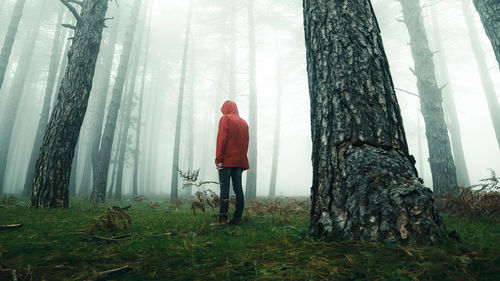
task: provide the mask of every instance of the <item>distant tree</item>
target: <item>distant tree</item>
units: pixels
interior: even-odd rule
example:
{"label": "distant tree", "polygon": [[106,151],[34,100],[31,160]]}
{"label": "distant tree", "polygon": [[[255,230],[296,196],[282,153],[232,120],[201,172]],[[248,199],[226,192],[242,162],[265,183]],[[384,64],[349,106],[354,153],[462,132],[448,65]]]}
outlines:
{"label": "distant tree", "polygon": [[187,20],[184,43],[183,57],[182,60],[181,72],[178,101],[176,123],[173,157],[172,167],[171,190],[170,199],[178,199],[178,180],[179,158],[180,139],[183,109],[184,93],[186,72],[188,55],[191,26],[193,4],[193,0],[190,0],[189,8],[189,12]]}
{"label": "distant tree", "polygon": [[429,47],[428,39],[423,21],[422,13],[420,5],[420,1],[410,0],[399,0],[403,9],[404,22],[408,30],[410,37],[410,46],[415,66],[413,72],[417,79],[417,87],[419,92],[422,115],[423,115],[426,129],[425,131],[428,145],[429,155],[429,161],[431,170],[433,185],[433,189],[436,194],[442,194],[457,186],[456,168],[454,162],[447,126],[444,115],[441,90],[438,85],[435,70],[432,53]]}
{"label": "distant tree", "polygon": [[64,7],[61,5],[58,15],[56,24],[52,46],[51,56],[49,64],[48,74],[44,97],[41,112],[36,131],[35,138],[26,174],[24,189],[23,194],[27,197],[31,192],[36,162],[39,150],[43,140],[43,136],[49,120],[49,116],[50,106],[55,86],[57,73],[63,46],[64,46],[64,38],[61,25],[63,20],[64,12]]}
{"label": "distant tree", "polygon": [[457,180],[458,185],[463,186],[470,186],[470,182],[462,142],[461,130],[452,86],[452,82],[449,75],[448,65],[445,48],[443,46],[439,21],[439,17],[435,5],[431,5],[432,39],[433,48],[435,49],[434,60],[437,67],[437,77],[443,86],[442,92],[444,109],[445,109],[446,118],[450,134],[454,161],[456,166]]}
{"label": "distant tree", "polygon": [[470,0],[462,0],[462,6],[465,19],[467,26],[472,47],[475,59],[477,63],[478,71],[482,84],[482,86],[488,106],[489,111],[499,148],[500,148],[500,106],[495,89],[483,50],[478,36],[478,32],[474,22],[470,5]]}
{"label": "distant tree", "polygon": [[127,74],[131,52],[142,0],[135,0],[132,9],[132,14],[130,24],[125,35],[125,39],[118,69],[116,76],[111,99],[108,109],[104,131],[102,135],[100,147],[98,155],[97,167],[94,171],[93,176],[93,188],[90,200],[98,202],[104,202],[106,195],[106,188],[110,161],[118,114],[120,108],[124,86]]}
{"label": "distant tree", "polygon": [[[237,41],[237,28],[236,21],[238,17],[238,1],[232,0],[227,0],[230,2],[228,6],[229,8],[229,23],[228,27],[229,35],[229,99],[236,102],[237,92],[237,71],[238,73],[237,64],[237,49],[236,45]],[[217,105],[220,106],[220,104]]]}
{"label": "distant tree", "polygon": [[482,23],[487,35],[490,40],[500,69],[500,1],[496,0],[472,0],[480,16]]}
{"label": "distant tree", "polygon": [[305,34],[311,113],[313,180],[311,191],[310,233],[316,237],[331,236],[372,241],[392,241],[400,243],[411,243],[417,241],[430,241],[436,239],[445,229],[434,203],[432,192],[421,183],[414,165],[415,161],[409,153],[401,115],[394,88],[377,21],[370,0],[352,0],[346,5],[335,0],[304,0],[304,12]]}
{"label": "distant tree", "polygon": [[42,7],[46,6],[47,1],[37,3],[37,9],[43,9],[38,13],[30,27],[30,29],[26,38],[26,42],[23,46],[21,54],[15,71],[13,80],[7,96],[4,103],[0,107],[2,111],[2,118],[0,118],[0,193],[2,192],[5,181],[4,177],[5,175],[12,136],[14,131],[14,127],[21,101],[22,94],[23,94],[35,49],[37,40],[41,29],[41,23],[43,18],[44,10]]}
{"label": "distant tree", "polygon": [[0,90],[2,87],[5,76],[11,53],[16,37],[18,29],[19,23],[21,19],[24,7],[26,0],[17,0],[15,5],[7,31],[2,48],[0,52]]}
{"label": "distant tree", "polygon": [[102,33],[106,20],[106,12],[108,8],[108,0],[85,0],[81,2],[72,1],[77,5],[81,5],[81,10],[78,14],[75,6],[66,0],[60,0],[70,10],[76,19],[76,26],[69,26],[76,31],[68,55],[68,63],[58,95],[58,101],[52,113],[42,144],[36,166],[31,201],[31,206],[36,208],[41,207],[69,207],[69,184],[72,162],[81,127],[86,111],[98,54],[102,38]]}
{"label": "distant tree", "polygon": [[247,176],[245,198],[248,200],[256,198],[257,178],[257,99],[256,65],[256,45],[255,36],[254,13],[254,0],[248,0],[248,31],[249,53],[249,123],[249,135],[250,139],[248,152],[250,169],[247,172]]}

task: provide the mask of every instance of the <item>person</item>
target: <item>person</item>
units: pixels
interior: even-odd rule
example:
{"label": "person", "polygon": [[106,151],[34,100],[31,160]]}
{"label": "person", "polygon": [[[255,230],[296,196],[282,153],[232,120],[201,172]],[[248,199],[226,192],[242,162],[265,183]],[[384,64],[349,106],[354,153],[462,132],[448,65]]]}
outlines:
{"label": "person", "polygon": [[[248,157],[247,156],[249,141],[249,134],[247,122],[239,116],[238,109],[236,103],[228,100],[223,105],[221,109],[223,116],[220,118],[217,137],[216,154],[215,163],[219,173],[220,191],[220,196],[221,200],[218,220],[211,225],[223,225],[228,223],[235,225],[241,224],[241,219],[244,207],[244,197],[242,185],[242,171],[249,169]],[[229,196],[230,180],[232,180],[234,192],[236,196],[236,205],[235,212],[232,219],[228,222]]]}

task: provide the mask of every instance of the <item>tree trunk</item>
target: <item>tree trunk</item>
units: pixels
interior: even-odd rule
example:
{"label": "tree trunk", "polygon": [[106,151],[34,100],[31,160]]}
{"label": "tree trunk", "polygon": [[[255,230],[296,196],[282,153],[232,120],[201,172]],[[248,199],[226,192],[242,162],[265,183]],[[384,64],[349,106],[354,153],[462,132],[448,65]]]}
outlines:
{"label": "tree trunk", "polygon": [[174,145],[171,180],[171,192],[170,196],[171,200],[178,199],[178,181],[179,157],[180,140],[182,119],[183,106],[184,94],[185,80],[187,64],[190,32],[191,26],[192,13],[193,5],[192,0],[190,0],[189,12],[185,35],[184,47],[182,63],[178,102],[178,108],[176,120],[176,127]]}
{"label": "tree trunk", "polygon": [[20,20],[22,16],[23,11],[26,0],[17,0],[15,5],[7,31],[2,48],[0,52],[0,90],[3,84],[12,49],[17,33]]}
{"label": "tree trunk", "polygon": [[64,36],[62,37],[67,41],[61,54],[62,55],[62,59],[59,65],[57,81],[55,85],[56,89],[53,93],[53,95],[51,99],[51,103],[49,112],[49,116],[51,116],[55,106],[57,104],[58,100],[58,95],[57,97],[58,91],[62,85],[62,81],[64,77],[64,73],[68,63],[68,53],[71,46],[72,40],[73,39],[67,38],[70,32],[67,29]]}
{"label": "tree trunk", "polygon": [[445,228],[434,205],[432,192],[421,183],[414,165],[416,160],[409,154],[401,115],[380,34],[380,30],[369,0],[351,0],[348,5],[334,0],[304,0],[305,37],[311,110],[313,181],[311,192],[310,233],[316,237],[327,236],[374,241],[392,241],[402,243],[435,240]]}
{"label": "tree trunk", "polygon": [[139,183],[138,182],[139,162],[141,153],[140,146],[142,123],[142,115],[144,103],[144,94],[148,64],[149,54],[149,49],[150,33],[152,18],[152,6],[150,1],[149,8],[147,29],[143,31],[147,33],[147,35],[145,42],[144,60],[143,71],[141,81],[141,88],[139,98],[138,112],[136,134],[135,148],[134,159],[133,182],[133,196],[137,196]]}
{"label": "tree trunk", "polygon": [[109,90],[112,68],[114,61],[114,55],[116,48],[117,39],[119,31],[121,15],[120,8],[117,8],[116,13],[116,17],[113,21],[113,29],[110,34],[108,47],[104,50],[102,58],[103,64],[102,73],[102,77],[99,81],[94,92],[95,101],[94,106],[95,112],[89,120],[91,130],[90,135],[90,139],[91,159],[94,178],[97,173],[99,168],[98,161],[98,157],[102,133],[106,102]]}
{"label": "tree trunk", "polygon": [[102,33],[105,23],[105,17],[109,0],[85,0],[77,21],[72,45],[68,53],[68,63],[58,96],[58,101],[50,118],[36,165],[31,203],[31,207],[69,207],[69,202],[69,183],[72,160],[87,106],[97,59],[102,38]]}
{"label": "tree trunk", "polygon": [[77,187],[77,174],[79,157],[78,156],[79,151],[81,148],[80,141],[78,141],[76,147],[72,163],[69,186],[69,196],[72,197],[76,195]]}
{"label": "tree trunk", "polygon": [[118,114],[120,107],[121,99],[125,82],[132,47],[141,5],[141,0],[135,0],[132,13],[131,23],[127,31],[119,66],[106,119],[106,123],[99,150],[97,161],[97,167],[94,172],[93,190],[91,196],[91,201],[101,202],[105,202],[107,177],[111,155],[111,151],[115,132]]}
{"label": "tree trunk", "polygon": [[446,55],[446,51],[443,47],[437,11],[434,5],[430,7],[432,24],[433,44],[435,49],[438,53],[434,54],[434,58],[437,65],[437,76],[443,87],[443,101],[445,112],[447,117],[454,160],[456,166],[457,180],[458,185],[465,186],[470,186],[470,182],[466,163],[462,143],[460,124],[456,107],[453,89],[449,75],[447,60]]}
{"label": "tree trunk", "polygon": [[[0,120],[0,193],[2,193],[5,180],[5,174],[12,135],[22,95],[34,53],[37,40],[40,29],[43,16],[43,10],[37,14],[29,32],[16,68],[11,87],[5,101],[1,106],[3,116]],[[45,7],[44,2],[37,6],[37,8]]]}
{"label": "tree trunk", "polygon": [[123,107],[124,113],[123,117],[124,119],[123,132],[121,138],[121,145],[117,147],[119,155],[118,160],[117,183],[115,191],[115,200],[121,201],[122,195],[123,174],[125,166],[126,158],[128,134],[130,126],[131,120],[131,115],[133,107],[135,93],[135,89],[137,78],[138,72],[138,68],[142,38],[143,31],[141,32],[137,41],[137,52],[135,53],[135,57],[134,62],[132,66],[133,71],[130,79],[129,92],[126,96],[125,106]]}
{"label": "tree trunk", "polygon": [[271,173],[271,178],[269,192],[270,197],[276,197],[276,183],[278,167],[278,163],[280,138],[280,131],[282,100],[282,65],[281,58],[279,54],[280,51],[278,38],[275,35],[275,41],[277,46],[278,58],[277,65],[278,63],[277,72],[277,80],[276,78],[277,86],[277,91],[275,123],[274,139],[272,164]]}
{"label": "tree trunk", "polygon": [[42,143],[44,133],[48,123],[50,106],[55,86],[56,78],[64,42],[63,39],[61,26],[64,15],[64,8],[61,6],[58,16],[54,36],[49,67],[47,80],[42,108],[36,131],[35,138],[26,174],[23,195],[26,196],[30,195],[33,183],[33,179],[35,172],[36,159]]}
{"label": "tree trunk", "polygon": [[[194,50],[192,50],[191,57],[190,65],[189,86],[189,105],[188,128],[187,155],[187,171],[193,171],[194,169],[194,127],[194,112],[195,90],[195,81],[196,73],[195,64],[196,60]],[[192,194],[192,188],[191,184],[184,187],[186,196],[189,198]],[[193,44],[191,45],[195,46],[194,41],[192,38]]]}
{"label": "tree trunk", "polygon": [[81,185],[79,192],[79,194],[82,194],[88,196],[90,195],[91,187],[91,186],[92,166],[90,157],[88,155],[85,159],[83,171],[83,175]]}
{"label": "tree trunk", "polygon": [[447,126],[444,117],[442,102],[441,90],[437,83],[432,55],[430,50],[421,12],[420,1],[410,0],[400,0],[403,10],[404,21],[407,27],[410,37],[410,45],[415,65],[415,70],[412,70],[417,78],[417,86],[419,93],[422,113],[424,118],[429,154],[429,161],[431,170],[433,185],[433,189],[436,194],[442,194],[448,191],[457,185],[457,181],[456,170],[452,154],[451,149]]}
{"label": "tree trunk", "polygon": [[500,1],[496,0],[472,0],[480,16],[482,23],[487,35],[490,40],[500,69]]}
{"label": "tree trunk", "polygon": [[257,161],[257,96],[256,73],[256,49],[254,19],[254,0],[248,0],[248,25],[249,57],[249,135],[250,139],[249,146],[249,162],[250,168],[247,172],[246,191],[245,195],[247,200],[256,199]]}
{"label": "tree trunk", "polygon": [[500,148],[500,106],[495,91],[491,76],[489,71],[484,53],[482,49],[478,35],[478,32],[474,22],[471,10],[469,5],[471,1],[467,0],[462,0],[462,6],[466,23],[468,28],[470,40],[477,65],[483,89],[487,102],[491,119],[499,148]]}

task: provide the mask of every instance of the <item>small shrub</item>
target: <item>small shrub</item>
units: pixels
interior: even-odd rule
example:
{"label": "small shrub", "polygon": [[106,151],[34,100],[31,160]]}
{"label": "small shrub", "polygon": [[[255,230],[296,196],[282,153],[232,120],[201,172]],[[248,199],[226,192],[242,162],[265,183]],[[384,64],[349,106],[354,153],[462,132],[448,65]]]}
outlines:
{"label": "small shrub", "polygon": [[100,231],[109,232],[120,231],[129,233],[132,221],[132,217],[128,213],[122,209],[118,207],[108,207],[104,213],[92,219],[93,222],[87,231],[90,232]]}

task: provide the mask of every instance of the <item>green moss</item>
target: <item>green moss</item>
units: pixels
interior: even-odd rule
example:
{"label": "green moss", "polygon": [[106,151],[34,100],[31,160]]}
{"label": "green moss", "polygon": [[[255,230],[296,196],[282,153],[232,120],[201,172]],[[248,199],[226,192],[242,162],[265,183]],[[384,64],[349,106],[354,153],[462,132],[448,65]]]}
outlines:
{"label": "green moss", "polygon": [[[441,243],[433,246],[400,246],[348,241],[315,241],[307,236],[308,217],[250,216],[242,226],[209,227],[216,211],[211,211],[206,215],[194,216],[187,205],[176,209],[163,202],[155,210],[146,203],[133,203],[129,212],[133,219],[131,230],[132,239],[115,242],[102,241],[94,238],[95,233],[78,232],[89,227],[92,218],[103,213],[106,205],[97,205],[84,201],[73,201],[70,208],[35,210],[17,205],[0,209],[0,224],[23,223],[23,228],[0,232],[0,280],[11,280],[13,268],[21,281],[26,274],[29,264],[31,280],[61,280],[86,279],[99,272],[129,264],[133,270],[110,276],[116,280],[187,280],[191,279],[204,280],[218,279],[229,280],[336,280],[495,280],[500,274],[500,225],[485,218],[476,220],[444,216],[448,230],[456,230],[461,238],[461,242],[454,244]],[[98,233],[102,236],[113,235],[108,233]],[[120,205],[116,201],[107,205]]]}

